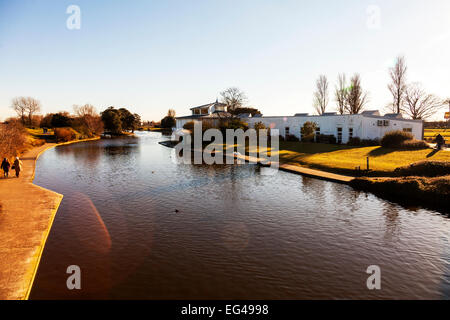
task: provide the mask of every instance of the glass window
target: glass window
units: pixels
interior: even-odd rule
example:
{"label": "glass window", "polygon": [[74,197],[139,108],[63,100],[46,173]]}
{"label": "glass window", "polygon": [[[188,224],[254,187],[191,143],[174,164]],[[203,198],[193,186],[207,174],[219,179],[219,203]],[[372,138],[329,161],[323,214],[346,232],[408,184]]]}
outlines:
{"label": "glass window", "polygon": [[342,128],[337,128],[337,142],[338,144],[342,143]]}
{"label": "glass window", "polygon": [[285,134],[286,136],[289,135],[290,131],[290,128],[289,127],[285,127]]}

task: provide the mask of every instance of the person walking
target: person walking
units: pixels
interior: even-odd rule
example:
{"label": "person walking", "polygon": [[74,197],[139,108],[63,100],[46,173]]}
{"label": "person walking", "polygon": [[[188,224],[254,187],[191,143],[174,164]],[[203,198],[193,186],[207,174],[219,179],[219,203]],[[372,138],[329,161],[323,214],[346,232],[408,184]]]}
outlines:
{"label": "person walking", "polygon": [[438,134],[436,138],[436,143],[438,151],[439,150],[441,150],[445,143],[445,140],[441,134]]}
{"label": "person walking", "polygon": [[16,157],[16,158],[13,164],[16,174],[16,177],[19,178],[20,172],[22,169],[22,161],[18,158],[20,157]]}
{"label": "person walking", "polygon": [[8,159],[6,158],[4,158],[1,164],[1,168],[4,172],[4,177],[7,178],[8,178],[9,174],[9,172],[11,165]]}

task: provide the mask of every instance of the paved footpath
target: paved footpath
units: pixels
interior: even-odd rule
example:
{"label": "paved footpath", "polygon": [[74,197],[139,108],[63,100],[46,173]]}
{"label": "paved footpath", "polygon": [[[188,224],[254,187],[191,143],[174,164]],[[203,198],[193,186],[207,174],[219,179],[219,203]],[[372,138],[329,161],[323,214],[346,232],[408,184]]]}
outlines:
{"label": "paved footpath", "polygon": [[4,180],[3,173],[0,179],[0,299],[27,299],[29,295],[49,231],[59,205],[63,197],[62,195],[32,184],[34,177],[35,165],[38,155],[49,148],[57,145],[54,143],[48,143],[44,145],[33,149],[22,155],[23,168],[20,178],[16,178],[14,169],[10,171],[10,177]]}
{"label": "paved footpath", "polygon": [[[310,177],[334,182],[347,184],[354,180],[354,177],[337,174],[332,173],[308,168],[284,163],[279,163],[278,166],[280,170],[292,173]],[[264,165],[269,166],[270,162],[263,158],[257,158],[239,154],[237,156],[235,153],[234,157],[237,159],[254,163],[260,163]]]}

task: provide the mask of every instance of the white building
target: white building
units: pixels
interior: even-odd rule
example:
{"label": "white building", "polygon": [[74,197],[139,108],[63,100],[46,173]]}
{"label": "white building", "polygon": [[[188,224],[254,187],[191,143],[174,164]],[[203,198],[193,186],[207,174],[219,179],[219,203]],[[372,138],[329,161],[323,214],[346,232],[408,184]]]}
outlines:
{"label": "white building", "polygon": [[[267,128],[278,129],[281,136],[294,135],[301,140],[301,128],[307,121],[316,123],[317,127],[316,134],[334,135],[338,143],[347,143],[351,137],[358,137],[361,139],[381,139],[386,132],[397,130],[409,132],[413,134],[416,139],[423,140],[423,121],[419,120],[403,119],[401,115],[395,114],[380,115],[379,111],[365,111],[360,114],[350,115],[339,115],[336,113],[328,113],[318,116],[311,116],[307,114],[297,114],[293,116],[279,116],[267,117],[246,115],[240,117],[244,122],[248,123],[249,127],[253,128],[255,123],[262,122]],[[222,119],[230,115],[226,110],[226,106],[217,102],[193,108],[191,108],[193,115],[185,117],[178,117],[176,120],[176,128],[181,130],[186,122],[195,121],[212,121],[216,123]]]}

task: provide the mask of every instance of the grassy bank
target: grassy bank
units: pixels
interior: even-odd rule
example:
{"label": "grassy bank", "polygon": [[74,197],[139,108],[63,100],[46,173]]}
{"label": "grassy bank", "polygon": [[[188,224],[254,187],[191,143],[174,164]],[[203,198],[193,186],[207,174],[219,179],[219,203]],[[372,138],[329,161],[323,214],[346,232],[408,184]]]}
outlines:
{"label": "grassy bank", "polygon": [[437,152],[433,149],[413,150],[400,150],[384,148],[379,146],[373,147],[355,147],[343,145],[322,144],[314,143],[284,142],[280,142],[280,149],[279,154],[280,162],[304,166],[331,172],[352,175],[356,174],[355,168],[359,167],[366,170],[367,160],[369,156],[369,166],[370,170],[369,175],[374,176],[391,176],[396,168],[408,165],[412,163],[425,160],[446,161],[450,161],[450,151],[441,151]]}
{"label": "grassy bank", "polygon": [[413,177],[391,178],[357,178],[349,183],[356,189],[368,191],[395,201],[404,202],[409,205],[418,204],[437,208],[441,208],[447,211],[450,209],[450,175],[432,178],[426,177]]}

